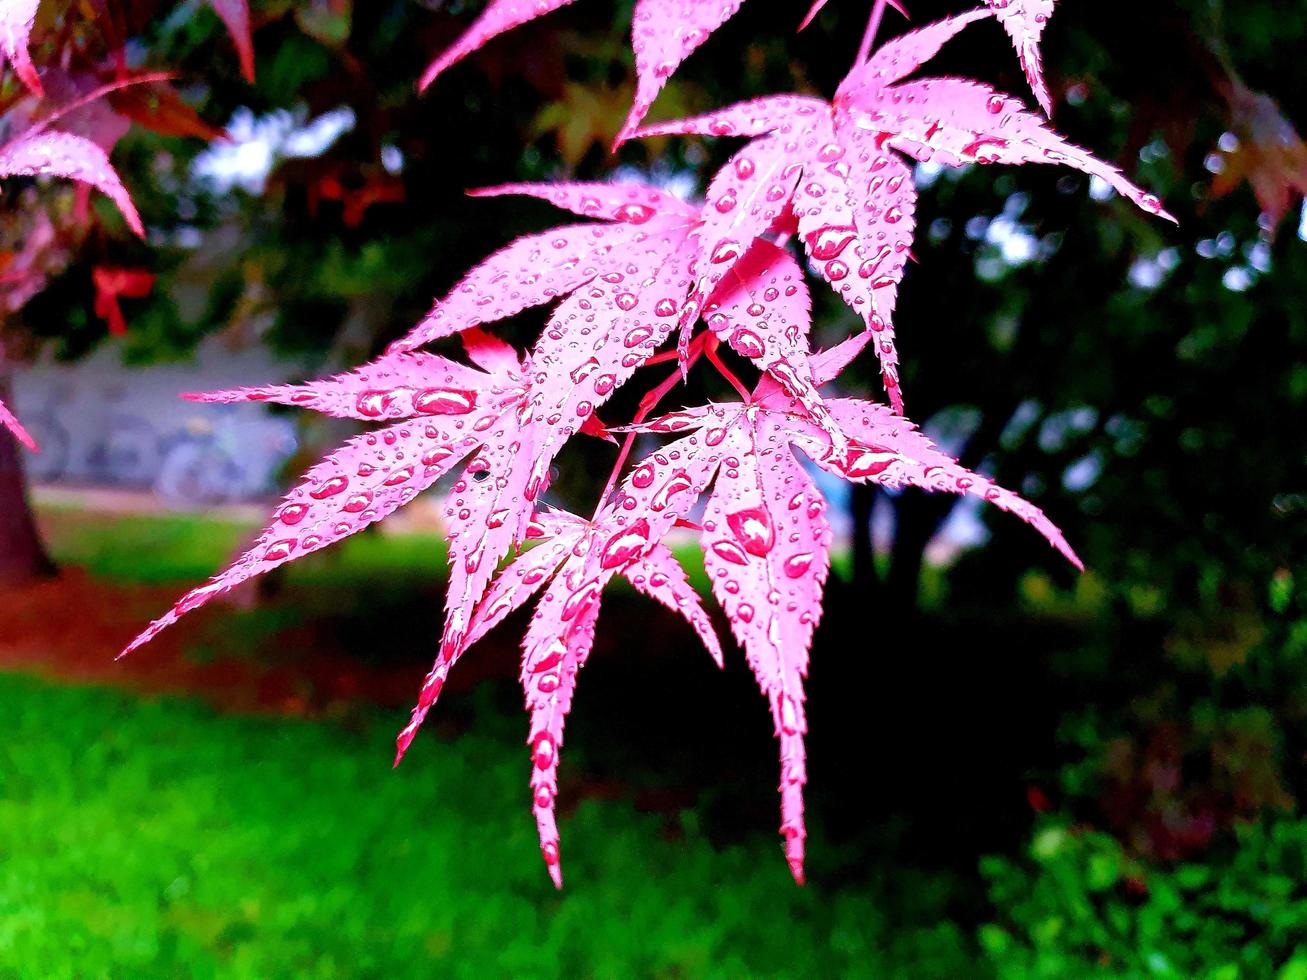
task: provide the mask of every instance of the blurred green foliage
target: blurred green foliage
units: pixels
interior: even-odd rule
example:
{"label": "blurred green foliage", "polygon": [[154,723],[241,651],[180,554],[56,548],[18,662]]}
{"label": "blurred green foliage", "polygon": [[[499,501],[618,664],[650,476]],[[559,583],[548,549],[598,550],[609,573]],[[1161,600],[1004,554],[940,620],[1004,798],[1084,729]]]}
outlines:
{"label": "blurred green foliage", "polygon": [[1200,862],[1157,868],[1138,863],[1112,836],[1049,820],[1040,825],[1024,859],[988,858],[983,865],[999,920],[981,926],[978,937],[996,977],[1014,980],[1072,977],[1161,978],[1176,980],[1302,980],[1307,971],[1307,821],[1299,819],[1241,826],[1233,839]]}

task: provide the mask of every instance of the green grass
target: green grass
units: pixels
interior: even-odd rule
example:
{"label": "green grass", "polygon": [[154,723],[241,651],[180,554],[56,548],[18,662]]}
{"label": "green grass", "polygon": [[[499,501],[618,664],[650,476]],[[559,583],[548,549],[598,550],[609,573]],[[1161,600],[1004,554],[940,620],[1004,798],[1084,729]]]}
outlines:
{"label": "green grass", "polygon": [[885,911],[903,906],[902,890],[888,883],[880,896],[793,886],[772,836],[714,851],[687,814],[676,828],[623,802],[588,800],[562,822],[567,890],[554,893],[541,866],[528,807],[521,725],[478,703],[474,733],[449,742],[425,737],[397,773],[389,769],[392,723],[349,728],[303,722],[225,717],[183,700],[144,701],[102,690],[53,687],[11,674],[0,679],[0,942],[0,977],[172,976],[299,977],[359,976],[944,976],[965,974],[969,961],[957,928],[945,923],[940,899],[921,899],[906,924]]}
{"label": "green grass", "polygon": [[[106,515],[58,507],[40,507],[41,526],[51,552],[58,564],[83,568],[92,576],[127,584],[170,584],[205,580],[234,559],[237,547],[251,540],[258,526],[196,514]],[[308,585],[333,585],[356,582],[361,578],[401,576],[406,581],[444,575],[446,547],[443,537],[433,534],[388,535],[365,533],[354,536],[334,548],[291,565],[291,581]]]}

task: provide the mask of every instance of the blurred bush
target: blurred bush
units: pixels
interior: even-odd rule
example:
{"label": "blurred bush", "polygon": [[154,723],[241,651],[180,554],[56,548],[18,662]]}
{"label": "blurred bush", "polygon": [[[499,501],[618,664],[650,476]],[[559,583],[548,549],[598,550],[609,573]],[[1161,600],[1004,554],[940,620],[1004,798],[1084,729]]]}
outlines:
{"label": "blurred bush", "polygon": [[979,928],[979,939],[990,965],[1000,978],[1115,976],[1129,977],[1304,980],[1307,970],[1307,820],[1287,818],[1239,827],[1233,840],[1202,861],[1158,868],[1136,860],[1112,835],[1079,829],[1058,818],[1041,824],[1024,859],[990,858],[983,865],[996,911],[996,920]]}

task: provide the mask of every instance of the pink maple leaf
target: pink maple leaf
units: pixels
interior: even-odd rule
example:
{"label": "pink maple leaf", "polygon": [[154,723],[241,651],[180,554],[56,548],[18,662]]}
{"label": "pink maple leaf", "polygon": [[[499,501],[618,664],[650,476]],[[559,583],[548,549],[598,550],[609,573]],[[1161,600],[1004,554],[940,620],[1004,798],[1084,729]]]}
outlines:
{"label": "pink maple leaf", "polygon": [[[849,449],[841,459],[831,455],[827,433],[811,421],[806,410],[771,379],[763,379],[749,404],[717,405],[676,413],[643,427],[647,431],[680,433],[682,437],[639,465],[628,482],[652,487],[713,485],[704,515],[701,541],[712,588],[770,704],[781,753],[782,832],[792,873],[802,882],[804,847],[802,788],[805,781],[803,687],[812,633],[820,617],[823,589],[829,567],[830,529],[824,517],[827,504],[794,450],[833,475],[852,482],[872,482],[895,489],[906,486],[976,496],[1013,513],[1029,523],[1078,568],[1082,565],[1059,531],[1037,507],[963,467],[887,407],[857,399],[828,399],[829,409],[849,437]],[[861,347],[865,334],[813,361],[819,383],[829,379]],[[628,501],[618,500],[619,514],[632,511]]]}
{"label": "pink maple leaf", "polygon": [[90,140],[71,133],[35,128],[0,148],[0,177],[49,175],[68,178],[94,186],[112,199],[133,231],[143,238],[144,229],[134,204],[102,148]]}
{"label": "pink maple leaf", "polygon": [[[673,72],[743,5],[744,0],[636,0],[632,25],[632,45],[636,64],[637,84],[634,102],[617,139],[619,143],[629,137],[651,106]],[[419,90],[424,90],[443,72],[499,35],[569,4],[573,0],[491,0],[483,12],[459,38],[427,67],[419,82]],[[806,25],[825,1],[819,0],[802,23]]]}
{"label": "pink maple leaf", "polygon": [[964,27],[991,14],[983,9],[934,23],[889,41],[844,80],[832,103],[796,95],[767,96],[697,117],[647,126],[635,135],[689,134],[755,137],[711,181],[700,229],[694,302],[709,294],[755,238],[768,234],[791,213],[813,266],[876,335],[876,349],[891,406],[902,411],[892,316],[914,233],[916,192],[907,158],[937,161],[954,167],[998,162],[1064,164],[1099,177],[1147,211],[1168,217],[1157,198],[1132,185],[1117,169],[1064,140],[1014,100],[976,82],[944,78],[902,82]]}
{"label": "pink maple leaf", "polygon": [[[456,645],[468,612],[485,588],[491,571],[524,532],[527,515],[520,502],[536,500],[547,484],[548,467],[566,440],[652,355],[679,322],[688,328],[699,318],[700,303],[683,301],[691,283],[690,268],[701,210],[653,188],[627,184],[566,184],[562,185],[514,185],[475,192],[480,195],[529,194],[606,223],[567,226],[520,239],[472,270],[411,333],[391,348],[399,351],[563,297],[531,355],[532,389],[525,412],[472,462],[479,468],[450,500],[450,557],[453,568],[446,642]],[[838,448],[839,431],[823,416],[805,359],[809,300],[798,267],[775,262],[743,267],[746,277],[758,276],[757,296],[741,286],[739,273],[713,298],[711,325],[740,352],[783,383],[824,421]],[[516,516],[508,525],[494,517],[504,511]]]}
{"label": "pink maple leaf", "polygon": [[[210,401],[273,400],[344,417],[386,421],[441,413],[454,418],[453,427],[399,428],[413,440],[401,449],[406,458],[440,455],[439,463],[424,463],[429,478],[404,485],[421,490],[456,464],[467,461],[446,502],[451,567],[443,650],[460,646],[474,610],[500,562],[526,534],[534,503],[548,486],[550,464],[567,440],[587,426],[595,410],[651,356],[677,323],[679,302],[689,285],[687,240],[696,210],[651,188],[625,185],[520,185],[481,193],[531,193],[582,213],[605,217],[616,223],[571,226],[521,240],[474,269],[410,334],[379,361],[336,378],[307,385],[246,389],[197,398]],[[509,348],[473,327],[561,297],[543,333],[523,366]],[[386,455],[396,435],[393,431],[379,445],[371,435],[312,471],[294,497],[300,501],[324,483],[345,488],[353,478],[346,471],[366,445]],[[489,370],[488,376],[440,357],[410,351],[418,344],[461,331],[471,359]],[[222,589],[272,566],[243,560],[221,577]],[[313,542],[318,548],[358,529],[348,520],[331,539],[318,534]],[[252,554],[280,533],[276,521]],[[297,544],[278,564],[311,550]],[[369,475],[392,461],[368,459]],[[394,509],[366,508],[376,521]],[[318,522],[337,518],[328,504]]]}
{"label": "pink maple leaf", "polygon": [[[537,515],[528,537],[539,542],[503,569],[479,603],[457,645],[446,644],[425,683],[410,722],[399,735],[396,763],[405,754],[461,653],[541,589],[545,589],[524,641],[522,678],[531,715],[532,791],[541,847],[551,878],[561,885],[559,838],[554,813],[558,758],[578,673],[591,648],[601,592],[614,574],[623,574],[641,589],[686,616],[715,658],[721,654],[701,606],[662,540],[673,527],[684,523],[701,496],[708,493],[700,537],[712,588],[770,704],[781,753],[782,832],[792,873],[802,882],[805,833],[802,792],[806,774],[803,683],[813,631],[819,621],[831,539],[825,501],[796,451],[842,479],[974,495],[1021,516],[1079,567],[1079,559],[1039,509],[958,464],[886,407],[855,399],[831,399],[830,410],[851,437],[846,452],[837,458],[829,450],[829,434],[812,420],[806,408],[773,378],[765,377],[747,404],[715,405],[673,413],[639,429],[682,436],[636,465],[616,493],[591,523],[556,511]],[[828,381],[864,346],[865,333],[812,360],[816,383]]]}
{"label": "pink maple leaf", "polygon": [[537,543],[504,568],[479,604],[460,647],[449,647],[427,677],[410,722],[397,738],[397,766],[438,697],[450,669],[467,648],[543,588],[524,640],[521,679],[531,720],[529,736],[532,798],[542,852],[554,885],[561,887],[560,843],[555,814],[558,769],[566,719],[575,692],[577,677],[591,650],[603,590],[615,575],[623,575],[640,591],[685,617],[720,666],[722,659],[720,645],[700,601],[671,551],[657,541],[675,522],[678,511],[648,511],[636,521],[618,524],[610,507],[591,522],[557,511],[540,514],[532,526]]}
{"label": "pink maple leaf", "polygon": [[[630,138],[677,67],[740,9],[745,0],[637,0],[632,23],[632,45],[636,65],[637,85],[633,104],[615,142],[619,144]],[[499,35],[570,4],[573,0],[492,0],[473,24],[422,73],[418,90],[426,89],[440,74]],[[985,0],[1012,38],[1035,95],[1046,113],[1051,113],[1051,100],[1043,78],[1039,42],[1056,0]],[[827,0],[814,0],[799,27],[806,28],[823,8]],[[906,15],[906,9],[896,0],[889,4]]]}
{"label": "pink maple leaf", "polygon": [[5,58],[12,64],[16,74],[32,93],[39,97],[44,95],[43,87],[32,62],[28,47],[39,0],[4,0],[0,7],[0,65]]}
{"label": "pink maple leaf", "polygon": [[1044,78],[1039,43],[1048,20],[1053,12],[1056,0],[985,0],[1013,41],[1032,90],[1045,113],[1051,115],[1052,101]]}
{"label": "pink maple leaf", "polygon": [[[190,396],[194,400],[222,403],[250,401],[281,403],[310,409],[331,416],[389,423],[379,430],[355,437],[310,469],[279,507],[271,523],[243,556],[205,585],[187,592],[170,610],[133,640],[120,657],[143,645],[182,616],[242,582],[342,540],[395,512],[496,436],[497,427],[521,405],[527,385],[520,366],[486,373],[433,354],[391,354],[363,368],[317,383],[249,388]],[[469,339],[471,345],[496,343],[477,332]]]}

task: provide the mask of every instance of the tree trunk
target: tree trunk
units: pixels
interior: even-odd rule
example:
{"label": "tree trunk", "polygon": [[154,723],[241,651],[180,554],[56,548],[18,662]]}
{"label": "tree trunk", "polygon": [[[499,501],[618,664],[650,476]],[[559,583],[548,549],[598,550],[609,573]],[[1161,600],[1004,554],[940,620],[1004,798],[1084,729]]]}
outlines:
{"label": "tree trunk", "polygon": [[[53,575],[56,569],[48,555],[38,532],[28,497],[23,467],[23,455],[26,451],[6,429],[0,426],[0,580],[7,584],[22,583]],[[0,377],[0,399],[9,404],[9,386],[6,378]]]}
{"label": "tree trunk", "polygon": [[906,493],[895,500],[895,529],[891,563],[885,584],[887,608],[895,610],[896,615],[912,619],[919,610],[921,576],[924,563],[926,547],[954,505],[954,500],[941,494],[927,494],[919,492]]}
{"label": "tree trunk", "polygon": [[880,585],[872,536],[871,521],[875,500],[880,491],[876,486],[869,484],[854,484],[851,489],[850,514],[852,525],[851,543],[852,555],[852,584],[854,594],[864,602],[871,602]]}

